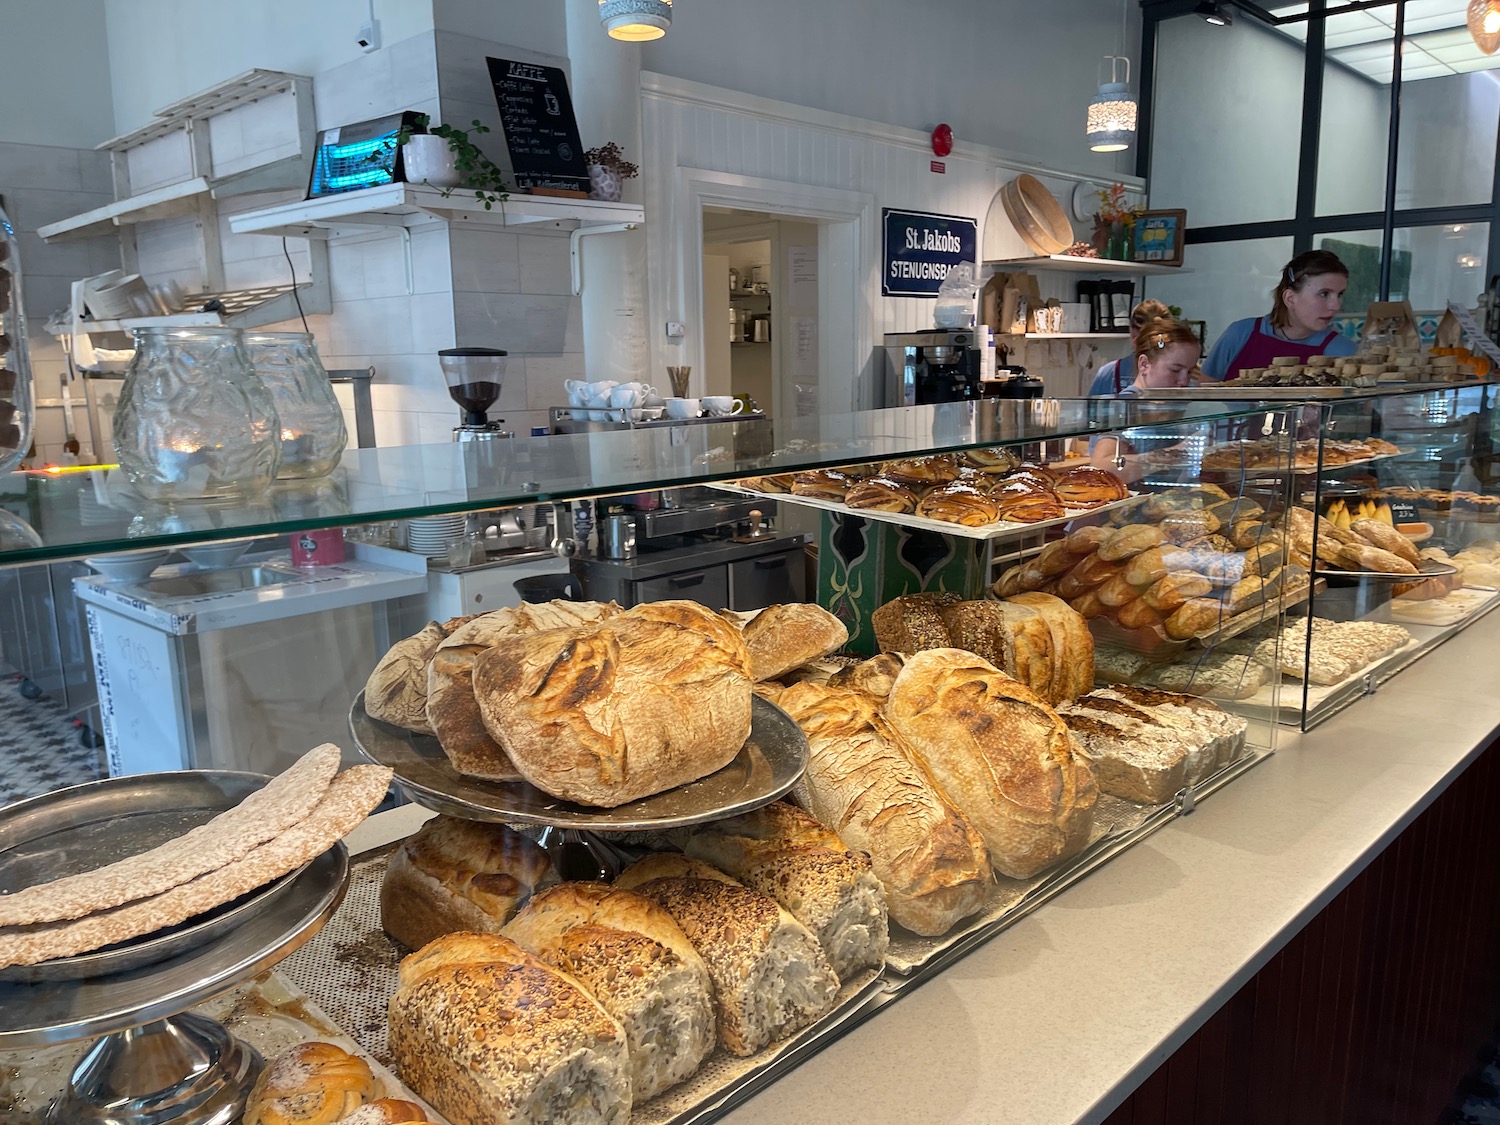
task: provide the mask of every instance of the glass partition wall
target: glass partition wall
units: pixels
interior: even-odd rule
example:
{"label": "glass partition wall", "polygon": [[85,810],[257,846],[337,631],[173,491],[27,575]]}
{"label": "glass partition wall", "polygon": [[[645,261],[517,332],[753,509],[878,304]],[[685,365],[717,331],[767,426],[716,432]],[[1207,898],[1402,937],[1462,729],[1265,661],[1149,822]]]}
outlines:
{"label": "glass partition wall", "polygon": [[1234,320],[1267,312],[1278,269],[1292,254],[1315,247],[1333,250],[1351,267],[1351,283],[1336,327],[1357,339],[1370,300],[1410,300],[1428,345],[1437,317],[1450,299],[1473,307],[1500,258],[1500,229],[1490,221],[1496,200],[1496,140],[1500,132],[1500,55],[1484,56],[1464,26],[1465,5],[1454,0],[1401,0],[1356,6],[1343,0],[1226,4],[1233,18],[1229,25],[1212,25],[1183,0],[1145,0],[1142,54],[1143,143],[1137,171],[1150,179],[1152,208],[1187,208],[1190,276],[1150,279],[1145,293],[1182,307],[1185,318],[1206,321],[1209,344]]}

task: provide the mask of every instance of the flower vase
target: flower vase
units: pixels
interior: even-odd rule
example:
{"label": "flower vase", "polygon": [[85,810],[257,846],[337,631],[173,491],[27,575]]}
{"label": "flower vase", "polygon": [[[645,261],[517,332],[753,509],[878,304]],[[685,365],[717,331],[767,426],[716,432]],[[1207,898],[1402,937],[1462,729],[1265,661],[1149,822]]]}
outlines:
{"label": "flower vase", "polygon": [[1122,223],[1115,223],[1110,227],[1105,257],[1116,260],[1128,260],[1130,256],[1130,233],[1127,227]]}
{"label": "flower vase", "polygon": [[622,180],[613,168],[591,163],[588,167],[591,189],[588,197],[593,200],[619,202],[622,197]]}

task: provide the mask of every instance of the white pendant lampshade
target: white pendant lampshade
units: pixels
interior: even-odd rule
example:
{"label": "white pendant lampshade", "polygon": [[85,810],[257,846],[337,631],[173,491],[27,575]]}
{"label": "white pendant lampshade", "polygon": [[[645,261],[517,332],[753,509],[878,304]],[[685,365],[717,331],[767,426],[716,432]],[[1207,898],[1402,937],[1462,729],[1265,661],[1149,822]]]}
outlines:
{"label": "white pendant lampshade", "polygon": [[1467,25],[1475,42],[1486,55],[1493,55],[1500,47],[1500,0],[1470,0],[1467,10]]}
{"label": "white pendant lampshade", "polygon": [[[1099,152],[1115,152],[1127,149],[1134,140],[1137,127],[1137,105],[1129,92],[1129,59],[1122,56],[1105,56],[1111,63],[1111,80],[1100,84],[1098,94],[1090,101],[1087,113],[1086,134],[1091,150]],[[1124,81],[1118,81],[1118,63],[1124,63]]]}
{"label": "white pendant lampshade", "polygon": [[672,12],[671,0],[599,0],[600,19],[609,35],[618,40],[636,42],[654,40],[663,37],[670,25]]}

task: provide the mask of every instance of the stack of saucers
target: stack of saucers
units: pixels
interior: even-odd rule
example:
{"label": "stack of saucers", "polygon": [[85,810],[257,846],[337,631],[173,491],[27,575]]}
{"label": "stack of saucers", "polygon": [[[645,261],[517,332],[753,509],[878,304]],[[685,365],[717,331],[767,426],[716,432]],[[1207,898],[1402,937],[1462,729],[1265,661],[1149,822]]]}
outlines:
{"label": "stack of saucers", "polygon": [[407,548],[411,552],[434,558],[446,556],[448,544],[452,541],[463,537],[466,529],[466,517],[461,514],[417,518],[407,521]]}

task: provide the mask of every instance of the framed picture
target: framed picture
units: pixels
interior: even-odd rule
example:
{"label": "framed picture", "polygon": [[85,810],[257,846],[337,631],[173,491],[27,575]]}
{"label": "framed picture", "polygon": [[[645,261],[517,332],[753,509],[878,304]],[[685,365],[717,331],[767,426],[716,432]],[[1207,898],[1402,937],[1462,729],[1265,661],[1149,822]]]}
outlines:
{"label": "framed picture", "polygon": [[1136,220],[1133,230],[1131,259],[1135,261],[1174,266],[1181,266],[1183,259],[1183,250],[1187,211],[1180,209],[1146,210]]}

